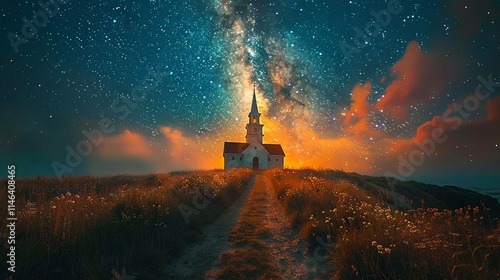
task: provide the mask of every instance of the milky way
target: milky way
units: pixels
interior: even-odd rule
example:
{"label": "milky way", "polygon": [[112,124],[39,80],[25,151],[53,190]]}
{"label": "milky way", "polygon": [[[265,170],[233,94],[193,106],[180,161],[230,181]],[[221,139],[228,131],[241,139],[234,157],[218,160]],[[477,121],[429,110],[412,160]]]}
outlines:
{"label": "milky way", "polygon": [[[446,132],[447,140],[435,147],[409,177],[440,183],[474,182],[480,180],[488,185],[493,175],[500,173],[500,137],[498,133],[498,90],[491,91],[484,85],[481,92],[489,95],[457,125],[443,116],[449,108],[462,104],[481,82],[478,77],[497,79],[500,75],[495,58],[500,50],[498,1],[279,1],[221,0],[199,1],[96,1],[78,2],[73,0],[58,4],[58,9],[37,31],[36,36],[17,42],[23,35],[23,16],[30,22],[36,13],[44,9],[35,1],[1,3],[2,39],[0,115],[0,150],[3,163],[17,163],[20,175],[31,176],[39,174],[54,175],[53,162],[65,163],[68,147],[76,148],[79,142],[86,139],[82,132],[98,128],[102,119],[111,119],[115,129],[71,170],[71,174],[98,174],[160,172],[183,169],[222,167],[222,145],[224,141],[243,141],[252,92],[255,83],[265,132],[264,142],[282,144],[287,155],[285,164],[290,167],[322,167],[382,175],[388,171],[397,174],[403,160],[408,160],[421,141],[432,138],[432,129],[439,128]],[[158,85],[146,89],[143,100],[125,103],[133,99],[132,89],[144,82]],[[118,108],[126,103],[131,112],[125,117]],[[467,175],[456,180],[449,179],[458,172]]]}

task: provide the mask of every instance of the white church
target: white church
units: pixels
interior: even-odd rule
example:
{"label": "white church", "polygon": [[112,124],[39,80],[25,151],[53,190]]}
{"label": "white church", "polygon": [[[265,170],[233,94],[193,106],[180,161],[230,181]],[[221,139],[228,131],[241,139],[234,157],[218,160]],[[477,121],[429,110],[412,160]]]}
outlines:
{"label": "white church", "polygon": [[256,170],[274,168],[283,168],[285,154],[280,144],[263,144],[263,124],[260,123],[260,117],[261,115],[258,110],[255,91],[255,85],[254,90],[250,114],[248,115],[249,121],[246,127],[246,143],[236,142],[225,142],[223,154],[224,160],[224,168],[225,170],[233,168],[246,167]]}

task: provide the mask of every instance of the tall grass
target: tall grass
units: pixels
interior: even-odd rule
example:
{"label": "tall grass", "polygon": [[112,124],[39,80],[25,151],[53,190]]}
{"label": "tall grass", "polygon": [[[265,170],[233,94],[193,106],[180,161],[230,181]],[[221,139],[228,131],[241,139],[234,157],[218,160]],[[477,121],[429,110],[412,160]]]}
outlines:
{"label": "tall grass", "polygon": [[[28,179],[21,179],[16,182],[17,209],[16,248],[17,261],[15,274],[18,279],[111,279],[111,270],[121,271],[124,266],[129,270],[153,274],[162,274],[169,260],[179,254],[186,245],[200,237],[200,231],[207,224],[212,223],[243,191],[253,174],[250,170],[241,169],[228,171],[205,171],[177,174],[133,176],[125,175],[101,178],[88,176],[66,177],[61,181],[56,178],[39,177]],[[179,207],[181,203],[194,208],[193,198],[198,197],[201,192],[209,202],[208,206],[191,215],[189,226],[185,221]],[[2,273],[6,271],[6,242],[3,242],[2,253],[0,257]],[[2,228],[5,228],[6,210],[0,214]],[[0,197],[6,197],[6,185],[0,189]]]}
{"label": "tall grass", "polygon": [[365,187],[371,182],[348,180],[334,174],[339,171],[287,170],[270,170],[265,173],[272,182],[278,197],[294,226],[300,229],[304,239],[308,240],[310,249],[321,245],[316,241],[318,236],[325,240],[333,240],[333,249],[330,253],[330,262],[337,272],[331,276],[340,279],[500,279],[500,238],[499,229],[490,226],[498,221],[490,220],[484,205],[468,206],[452,210],[422,207],[409,209],[407,204],[403,210],[391,205],[389,197]]}

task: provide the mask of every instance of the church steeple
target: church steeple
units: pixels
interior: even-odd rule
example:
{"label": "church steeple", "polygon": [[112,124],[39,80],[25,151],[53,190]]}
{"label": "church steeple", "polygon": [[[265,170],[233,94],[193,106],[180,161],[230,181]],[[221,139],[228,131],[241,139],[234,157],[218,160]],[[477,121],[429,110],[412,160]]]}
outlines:
{"label": "church steeple", "polygon": [[254,82],[254,89],[252,103],[251,110],[250,114],[259,114],[257,105],[256,96],[256,86]]}
{"label": "church steeple", "polygon": [[256,86],[254,83],[254,89],[252,101],[251,110],[248,116],[249,116],[249,122],[246,126],[247,133],[246,137],[246,141],[247,143],[251,143],[255,141],[256,140],[260,143],[262,143],[263,133],[263,126],[260,122],[260,118],[261,114],[259,113],[256,98]]}

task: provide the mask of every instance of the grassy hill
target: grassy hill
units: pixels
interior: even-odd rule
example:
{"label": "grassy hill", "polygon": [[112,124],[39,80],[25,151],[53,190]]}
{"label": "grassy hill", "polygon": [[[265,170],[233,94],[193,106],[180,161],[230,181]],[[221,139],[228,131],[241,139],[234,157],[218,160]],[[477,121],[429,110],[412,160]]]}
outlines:
{"label": "grassy hill", "polygon": [[496,199],[471,191],[455,187],[441,187],[414,182],[393,181],[380,177],[373,177],[339,171],[325,170],[305,170],[274,170],[266,172],[274,187],[278,197],[284,207],[293,227],[300,229],[304,239],[308,240],[310,252],[323,251],[336,272],[333,276],[337,279],[498,279],[500,275],[500,237],[498,227],[499,204]]}
{"label": "grassy hill", "polygon": [[[451,186],[441,187],[411,181],[407,182],[330,170],[276,170],[262,172],[271,183],[277,200],[283,207],[286,217],[283,223],[300,232],[300,237],[307,245],[307,253],[310,261],[326,260],[334,272],[328,278],[347,279],[495,279],[500,276],[500,235],[497,227],[500,208],[497,200],[479,193]],[[66,177],[61,181],[56,178],[40,177],[18,180],[16,185],[17,229],[17,279],[32,279],[30,275],[39,275],[39,279],[108,279],[125,267],[142,275],[138,279],[162,279],[167,265],[181,254],[185,247],[200,240],[203,229],[218,219],[245,190],[250,188],[254,173],[246,168],[227,171],[203,171],[153,175],[98,177],[82,176]],[[6,271],[6,240],[2,238],[1,273]],[[6,211],[2,211],[0,218],[2,229],[6,227]],[[2,181],[0,197],[6,197],[6,181]]]}

